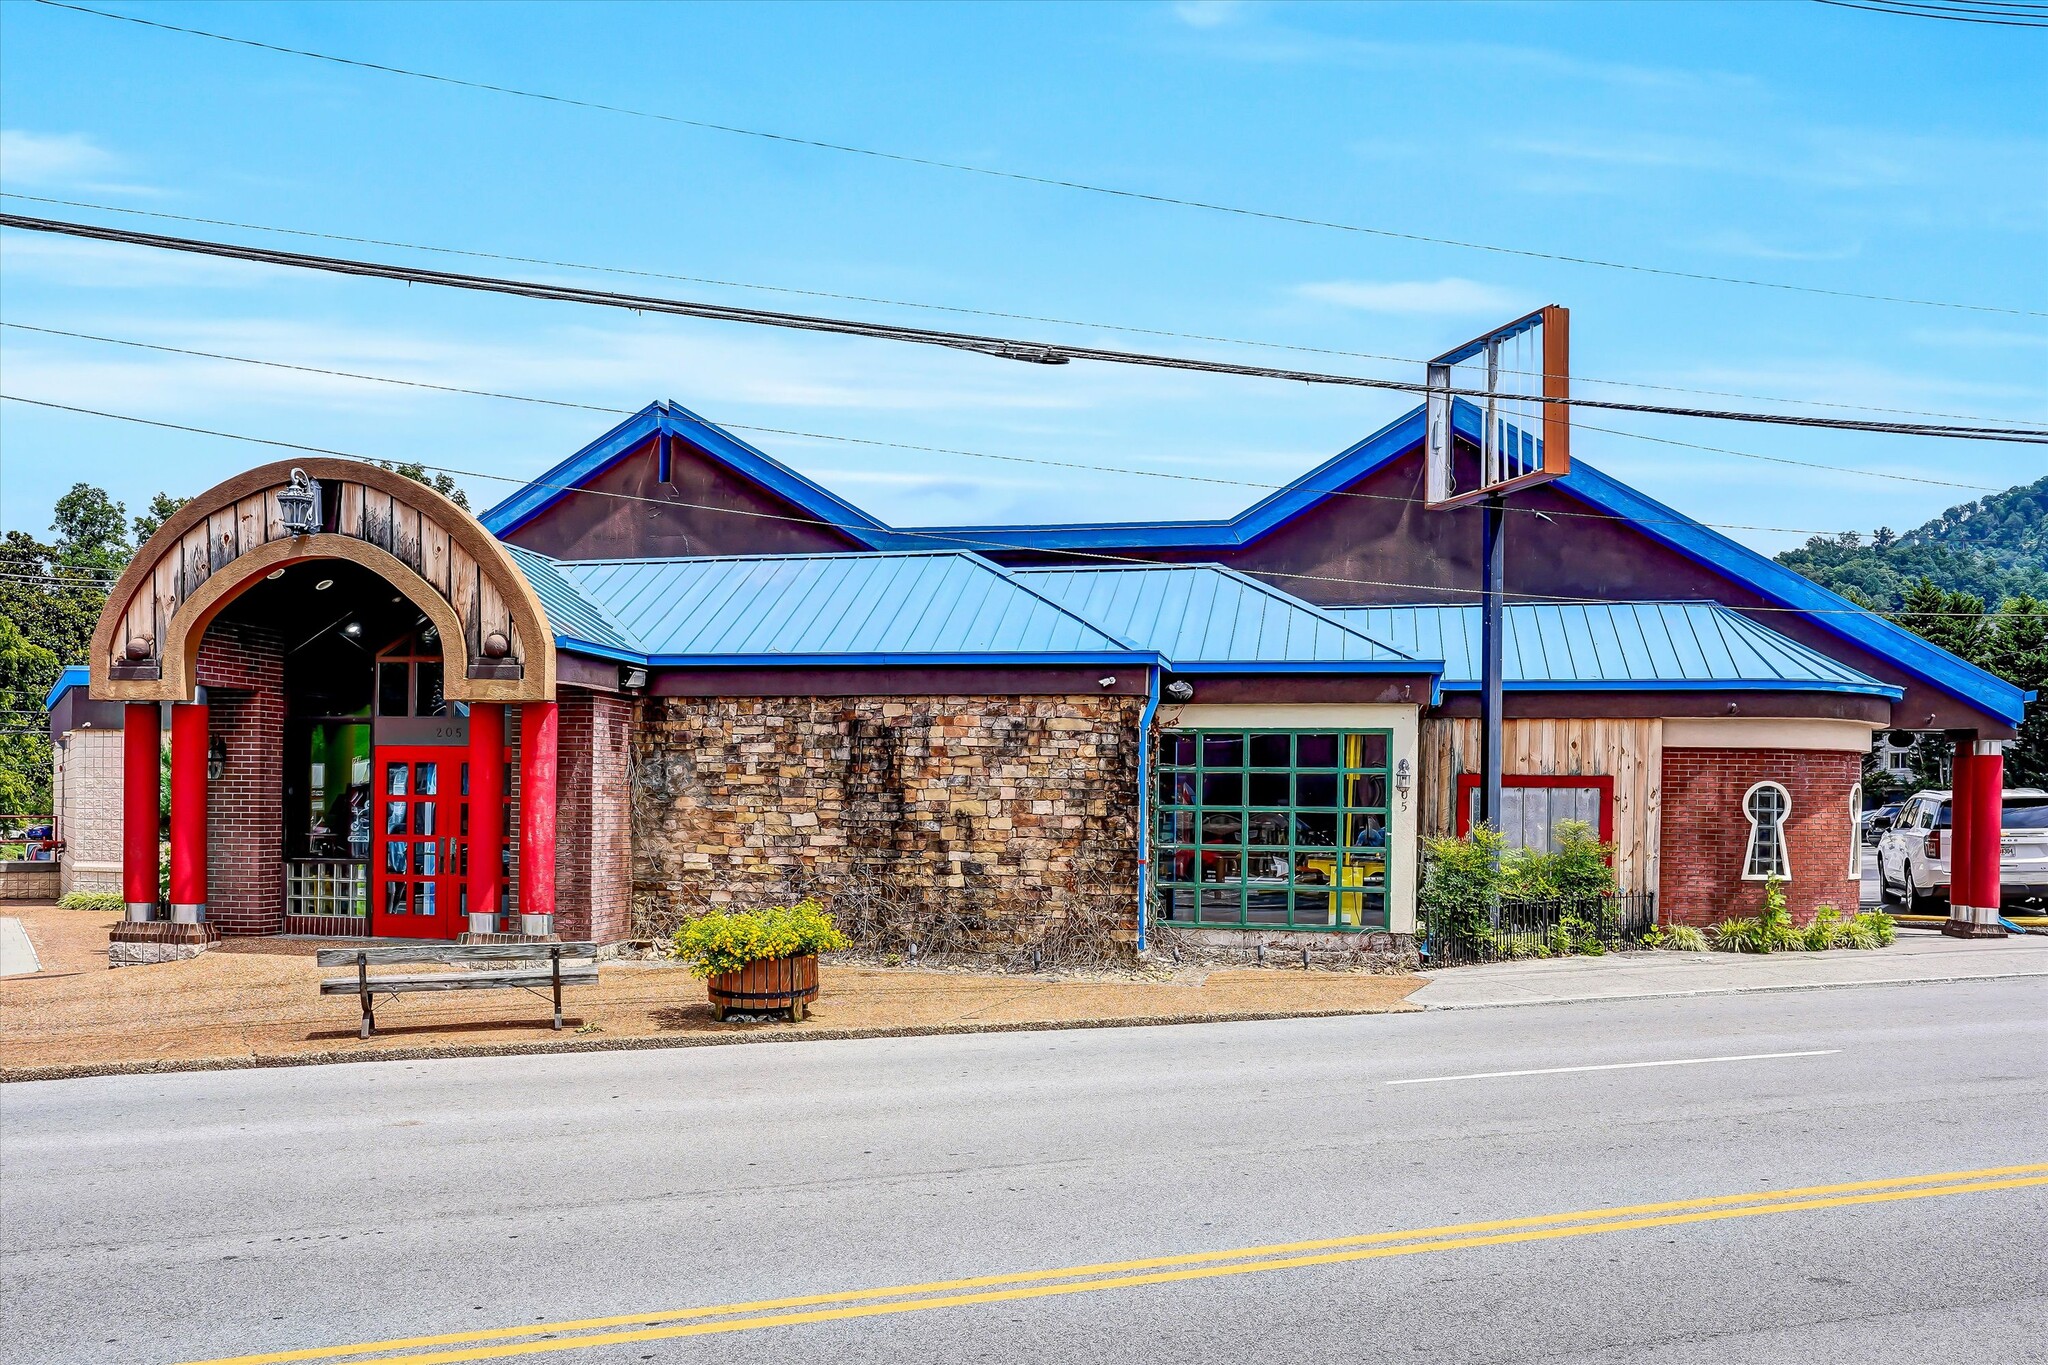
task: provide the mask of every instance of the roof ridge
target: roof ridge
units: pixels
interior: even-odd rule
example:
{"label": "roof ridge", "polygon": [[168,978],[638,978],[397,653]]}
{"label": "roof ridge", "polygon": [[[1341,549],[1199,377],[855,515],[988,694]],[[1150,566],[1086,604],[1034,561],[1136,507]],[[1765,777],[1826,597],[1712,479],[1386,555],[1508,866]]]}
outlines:
{"label": "roof ridge", "polygon": [[1063,572],[1093,573],[1212,572],[1304,612],[1335,629],[1360,640],[1399,659],[1425,662],[1423,658],[1333,616],[1327,608],[1297,596],[1226,564],[1213,561],[1155,562],[1139,564],[1045,565],[1016,566],[1011,571],[1017,574],[1037,574]]}

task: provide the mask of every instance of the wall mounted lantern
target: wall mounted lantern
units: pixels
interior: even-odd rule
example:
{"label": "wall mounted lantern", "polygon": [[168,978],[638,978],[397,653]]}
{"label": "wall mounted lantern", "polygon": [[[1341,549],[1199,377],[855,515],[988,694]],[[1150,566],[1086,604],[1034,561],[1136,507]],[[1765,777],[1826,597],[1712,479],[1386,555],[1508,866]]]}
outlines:
{"label": "wall mounted lantern", "polygon": [[295,468],[290,471],[290,486],[277,494],[281,521],[286,530],[295,537],[310,534],[319,528],[322,519],[321,512],[320,486],[317,481],[309,478],[302,469]]}
{"label": "wall mounted lantern", "polygon": [[1395,770],[1395,788],[1401,800],[1402,810],[1407,809],[1412,783],[1412,770],[1409,760],[1405,757],[1399,760]]}
{"label": "wall mounted lantern", "polygon": [[209,781],[219,781],[224,772],[227,764],[227,749],[223,738],[217,735],[212,737],[208,746],[206,770]]}

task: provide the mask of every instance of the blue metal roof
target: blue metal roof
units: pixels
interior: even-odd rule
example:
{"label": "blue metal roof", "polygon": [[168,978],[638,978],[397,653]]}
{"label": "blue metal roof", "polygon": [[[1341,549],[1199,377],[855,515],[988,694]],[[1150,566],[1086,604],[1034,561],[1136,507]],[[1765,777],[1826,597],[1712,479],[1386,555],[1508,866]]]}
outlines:
{"label": "blue metal roof", "polygon": [[[618,652],[621,644],[636,657],[656,665],[1007,663],[1153,662],[1153,657],[1064,608],[978,555],[950,552],[780,555],[593,561],[548,561],[555,593],[571,589],[580,601],[555,622],[559,643],[573,650],[596,644],[602,654]],[[605,639],[584,641],[576,630],[609,631]]]}
{"label": "blue metal roof", "polygon": [[85,687],[89,685],[89,668],[84,665],[71,665],[63,668],[58,677],[46,695],[43,709],[47,711],[54,707],[64,692],[74,687]]}
{"label": "blue metal roof", "polygon": [[[1424,410],[1419,406],[1227,520],[1051,526],[1005,526],[893,529],[720,428],[673,403],[657,402],[484,514],[483,523],[496,534],[506,534],[650,437],[664,431],[681,436],[738,472],[787,500],[806,518],[832,525],[856,542],[879,549],[996,548],[1067,550],[1113,548],[1194,550],[1243,546],[1417,446],[1424,436]],[[2032,694],[1990,674],[1602,473],[1577,459],[1571,473],[1553,485],[1604,512],[1629,520],[1635,530],[1784,607],[1793,608],[1833,634],[2009,724],[2018,725]],[[1478,411],[1460,400],[1452,418],[1460,431],[1477,438]]]}
{"label": "blue metal roof", "polygon": [[[1504,686],[1520,690],[1823,690],[1899,698],[1904,690],[1870,677],[1716,603],[1644,602],[1588,605],[1513,604],[1504,609]],[[1445,689],[1470,690],[1479,687],[1481,650],[1478,606],[1424,606],[1327,608],[1330,614],[1407,650],[1443,655]]]}
{"label": "blue metal roof", "polygon": [[573,644],[581,652],[639,661],[642,653],[633,639],[613,620],[597,600],[585,594],[565,563],[507,543],[506,548],[541,601],[559,645]]}
{"label": "blue metal roof", "polygon": [[1175,671],[1221,671],[1234,667],[1254,667],[1262,671],[1439,672],[1435,658],[1419,659],[1247,575],[1217,565],[1162,565],[1158,566],[1046,567],[1010,570],[1019,579],[1131,644],[1163,654]]}

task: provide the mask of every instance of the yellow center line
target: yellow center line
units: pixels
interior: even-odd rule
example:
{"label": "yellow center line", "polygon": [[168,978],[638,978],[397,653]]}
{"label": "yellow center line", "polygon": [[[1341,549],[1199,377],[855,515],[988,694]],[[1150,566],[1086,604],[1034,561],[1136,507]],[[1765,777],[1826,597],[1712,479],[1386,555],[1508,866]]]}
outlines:
{"label": "yellow center line", "polygon": [[[275,1365],[429,1347],[499,1341],[497,1346],[386,1358],[382,1365],[440,1365],[582,1348],[1142,1286],[1381,1258],[1773,1214],[2048,1185],[2047,1163],[1738,1194],[1115,1262],[667,1311],[643,1313],[210,1359],[186,1365]],[[1005,1285],[1021,1287],[894,1302],[863,1302]],[[505,1343],[504,1338],[544,1335],[548,1340]],[[602,1332],[625,1324],[644,1324],[638,1331]],[[817,1311],[734,1317],[808,1307]]]}

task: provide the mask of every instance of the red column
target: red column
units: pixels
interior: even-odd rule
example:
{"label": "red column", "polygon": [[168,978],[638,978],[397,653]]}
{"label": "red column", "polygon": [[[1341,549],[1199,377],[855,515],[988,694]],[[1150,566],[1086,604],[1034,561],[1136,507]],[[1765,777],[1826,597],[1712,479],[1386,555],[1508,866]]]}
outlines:
{"label": "red column", "polygon": [[1971,922],[1974,884],[1971,878],[1972,832],[1974,828],[1974,797],[1971,779],[1973,743],[1968,739],[1955,742],[1952,758],[1951,789],[1951,827],[1945,834],[1950,872],[1949,889],[1950,921],[1962,924]]}
{"label": "red column", "polygon": [[500,882],[504,836],[505,797],[503,776],[504,712],[501,704],[471,703],[469,712],[468,859],[467,863],[468,912],[496,914],[502,909]]}
{"label": "red column", "polygon": [[184,923],[202,923],[205,919],[207,892],[207,752],[209,740],[209,707],[203,703],[179,703],[172,707],[170,898],[173,921]]}
{"label": "red column", "polygon": [[124,713],[123,832],[123,887],[128,921],[152,920],[158,899],[160,863],[160,781],[161,743],[159,707],[153,703],[127,703]]}
{"label": "red column", "polygon": [[520,753],[521,771],[521,844],[519,856],[519,907],[522,914],[554,914],[555,890],[557,795],[557,705],[552,702],[529,702],[522,705]]}
{"label": "red column", "polygon": [[1970,765],[1971,785],[1975,796],[1970,845],[1971,904],[1980,931],[2001,931],[1999,925],[2002,894],[2001,838],[2002,834],[2003,744],[1996,741],[1978,741]]}

